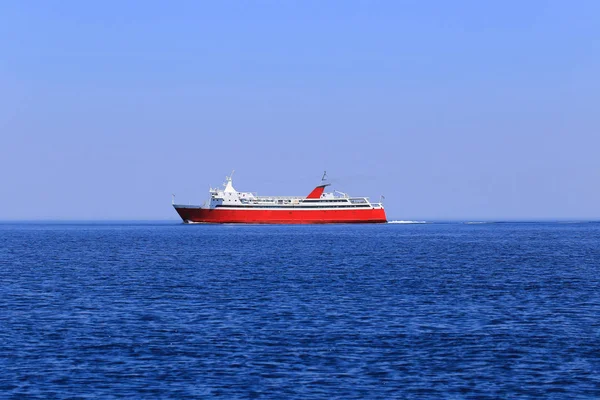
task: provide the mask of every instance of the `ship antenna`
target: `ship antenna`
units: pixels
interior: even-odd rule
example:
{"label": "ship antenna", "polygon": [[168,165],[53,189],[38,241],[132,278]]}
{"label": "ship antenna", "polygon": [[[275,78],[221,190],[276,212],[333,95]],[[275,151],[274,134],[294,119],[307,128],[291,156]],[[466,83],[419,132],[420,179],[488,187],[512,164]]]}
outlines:
{"label": "ship antenna", "polygon": [[228,181],[231,181],[234,173],[236,171],[234,170],[233,169],[229,177],[228,175],[226,178]]}
{"label": "ship antenna", "polygon": [[172,204],[175,204],[175,194],[172,194]]}
{"label": "ship antenna", "polygon": [[326,172],[325,170],[321,179],[321,181],[325,181],[326,179]]}
{"label": "ship antenna", "polygon": [[235,171],[236,170],[232,170],[232,173],[228,176],[224,177],[226,178],[226,180],[223,184],[224,187],[227,187],[228,182],[231,182],[232,181],[232,177]]}

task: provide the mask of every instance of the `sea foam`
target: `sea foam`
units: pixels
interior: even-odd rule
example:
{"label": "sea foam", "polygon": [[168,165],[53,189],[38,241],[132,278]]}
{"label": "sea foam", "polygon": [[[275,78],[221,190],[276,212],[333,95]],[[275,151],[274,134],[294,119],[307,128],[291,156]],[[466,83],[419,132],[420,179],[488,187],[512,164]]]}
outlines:
{"label": "sea foam", "polygon": [[420,221],[402,220],[391,220],[393,221],[388,221],[388,223],[393,224],[424,224],[428,222],[426,221]]}

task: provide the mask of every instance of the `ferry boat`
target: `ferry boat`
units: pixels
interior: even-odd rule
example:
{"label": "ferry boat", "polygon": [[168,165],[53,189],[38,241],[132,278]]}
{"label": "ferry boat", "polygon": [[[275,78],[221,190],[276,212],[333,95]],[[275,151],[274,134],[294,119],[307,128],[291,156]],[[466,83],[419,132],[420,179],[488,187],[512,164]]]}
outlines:
{"label": "ferry boat", "polygon": [[351,197],[344,193],[338,191],[327,193],[324,189],[331,185],[326,182],[326,173],[324,173],[320,183],[306,196],[262,196],[249,192],[239,192],[234,189],[232,182],[233,173],[224,180],[223,189],[209,188],[210,198],[202,205],[187,205],[175,204],[175,196],[172,204],[184,223],[234,223],[257,224],[317,224],[340,223],[383,223],[387,222],[384,208],[382,202],[372,204],[367,197]]}

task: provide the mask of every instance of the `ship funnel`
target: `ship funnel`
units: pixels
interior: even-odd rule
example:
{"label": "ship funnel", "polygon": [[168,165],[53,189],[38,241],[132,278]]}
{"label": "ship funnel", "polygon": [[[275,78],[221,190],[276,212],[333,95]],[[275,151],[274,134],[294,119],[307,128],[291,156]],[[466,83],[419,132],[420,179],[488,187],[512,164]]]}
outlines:
{"label": "ship funnel", "polygon": [[319,199],[323,193],[325,188],[326,187],[330,185],[331,184],[325,183],[326,179],[326,172],[325,170],[321,179],[321,184],[316,187],[307,197],[307,199]]}

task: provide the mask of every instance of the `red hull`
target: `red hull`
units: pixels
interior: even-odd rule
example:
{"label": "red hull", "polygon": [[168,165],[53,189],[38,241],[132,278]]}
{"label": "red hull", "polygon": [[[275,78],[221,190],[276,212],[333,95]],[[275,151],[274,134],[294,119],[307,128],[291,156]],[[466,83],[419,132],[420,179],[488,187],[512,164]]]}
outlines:
{"label": "red hull", "polygon": [[221,223],[278,224],[315,224],[338,223],[383,223],[387,222],[384,208],[368,209],[340,210],[291,210],[287,209],[281,210],[243,210],[209,209],[180,207],[176,206],[176,210],[184,222]]}

